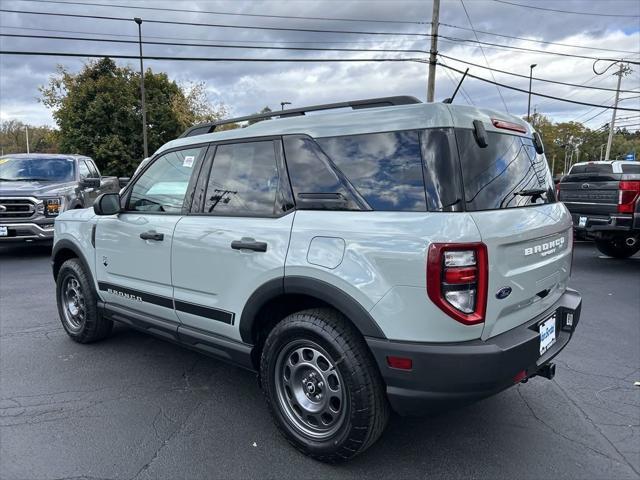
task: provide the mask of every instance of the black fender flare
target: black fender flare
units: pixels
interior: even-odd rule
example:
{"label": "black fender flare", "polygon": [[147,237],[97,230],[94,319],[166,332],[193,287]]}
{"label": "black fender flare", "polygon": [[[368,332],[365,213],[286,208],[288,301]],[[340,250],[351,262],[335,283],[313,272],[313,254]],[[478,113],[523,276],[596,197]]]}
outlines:
{"label": "black fender flare", "polygon": [[270,280],[254,291],[247,301],[241,315],[239,326],[240,334],[243,342],[253,344],[252,333],[257,314],[264,305],[271,300],[281,295],[292,294],[304,295],[318,299],[331,306],[346,316],[355,326],[363,336],[381,339],[387,339],[378,325],[366,309],[355,299],[337,287],[325,281],[313,278],[300,276],[287,276]]}
{"label": "black fender flare", "polygon": [[63,239],[56,242],[52,250],[51,258],[52,272],[55,280],[56,280],[59,267],[57,260],[60,254],[64,250],[69,250],[73,252],[75,256],[79,259],[87,273],[91,274],[92,271],[89,267],[89,265],[81,249],[76,246],[73,242],[67,239]]}

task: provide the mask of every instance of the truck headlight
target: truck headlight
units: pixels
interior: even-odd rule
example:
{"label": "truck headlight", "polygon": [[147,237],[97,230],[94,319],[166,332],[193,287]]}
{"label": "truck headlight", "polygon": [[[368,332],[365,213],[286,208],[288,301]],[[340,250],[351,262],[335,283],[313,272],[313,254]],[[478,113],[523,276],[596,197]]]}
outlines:
{"label": "truck headlight", "polygon": [[59,215],[64,209],[64,202],[62,198],[44,198],[43,201],[44,212],[45,216],[49,217],[53,217]]}

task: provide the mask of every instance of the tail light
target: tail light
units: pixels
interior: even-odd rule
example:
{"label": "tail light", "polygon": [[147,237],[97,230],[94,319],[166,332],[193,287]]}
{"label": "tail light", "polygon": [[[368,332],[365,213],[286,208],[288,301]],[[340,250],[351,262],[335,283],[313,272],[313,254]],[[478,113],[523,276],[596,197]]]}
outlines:
{"label": "tail light", "polygon": [[474,325],[484,322],[486,310],[488,274],[488,263],[486,246],[482,243],[455,244],[445,243],[433,243],[429,248],[427,262],[427,292],[430,299],[442,310],[454,319],[466,325]]}
{"label": "tail light", "polygon": [[619,181],[618,213],[633,213],[635,209],[635,205],[640,195],[640,181]]}

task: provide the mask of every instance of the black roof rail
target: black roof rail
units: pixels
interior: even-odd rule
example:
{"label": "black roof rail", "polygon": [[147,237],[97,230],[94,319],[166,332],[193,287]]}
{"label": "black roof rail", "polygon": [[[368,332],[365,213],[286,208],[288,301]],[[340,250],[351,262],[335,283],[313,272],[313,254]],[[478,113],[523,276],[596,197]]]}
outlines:
{"label": "black roof rail", "polygon": [[210,122],[201,123],[187,129],[179,138],[194,136],[214,132],[217,126],[234,123],[255,120],[262,120],[276,117],[280,118],[305,115],[308,112],[344,108],[360,109],[413,104],[421,103],[421,101],[415,97],[411,96],[392,96],[336,103],[316,105],[298,108],[262,113]]}

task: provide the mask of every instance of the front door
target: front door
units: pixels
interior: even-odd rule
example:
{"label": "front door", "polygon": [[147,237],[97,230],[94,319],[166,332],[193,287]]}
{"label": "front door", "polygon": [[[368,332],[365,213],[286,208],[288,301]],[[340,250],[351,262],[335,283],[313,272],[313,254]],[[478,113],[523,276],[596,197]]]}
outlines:
{"label": "front door", "polygon": [[181,323],[180,333],[204,331],[240,340],[239,322],[243,307],[253,292],[270,280],[282,278],[294,215],[289,184],[281,153],[281,141],[277,139],[217,145],[211,168],[207,163],[202,170],[204,178],[198,182],[202,197],[196,193],[192,212],[181,219],[176,227],[171,258],[176,312]]}
{"label": "front door", "polygon": [[96,231],[96,265],[100,294],[107,304],[135,311],[177,324],[178,320],[173,305],[173,289],[171,283],[171,249],[175,226],[181,218],[190,183],[206,152],[206,147],[195,147],[183,150],[169,152],[157,158],[124,194],[124,211],[120,214],[99,219]]}

